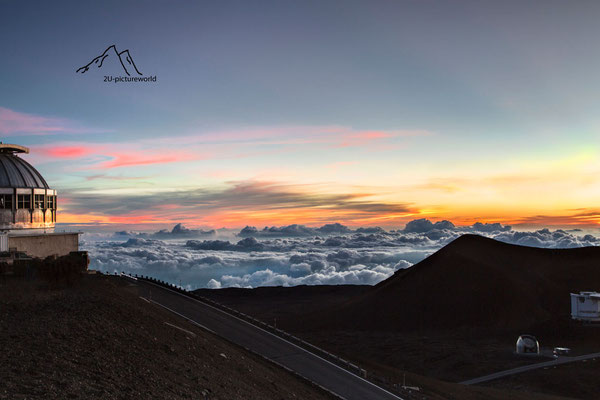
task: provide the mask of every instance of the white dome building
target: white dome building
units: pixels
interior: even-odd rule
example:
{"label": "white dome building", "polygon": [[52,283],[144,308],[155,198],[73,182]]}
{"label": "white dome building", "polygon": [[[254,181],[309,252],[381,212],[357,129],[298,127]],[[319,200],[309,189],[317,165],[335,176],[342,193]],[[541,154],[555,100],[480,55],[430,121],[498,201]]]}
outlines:
{"label": "white dome building", "polygon": [[57,219],[57,191],[51,188],[41,174],[30,164],[17,154],[29,154],[29,149],[24,146],[0,143],[0,252],[22,252],[32,257],[44,258],[51,255],[66,255],[73,251],[78,251],[78,232],[55,233],[54,230]]}
{"label": "white dome building", "polygon": [[40,173],[26,161],[18,156],[17,153],[29,153],[29,149],[22,146],[0,143],[0,230],[42,229],[42,231],[53,230],[56,222],[56,212],[57,200],[56,191],[51,189]]}

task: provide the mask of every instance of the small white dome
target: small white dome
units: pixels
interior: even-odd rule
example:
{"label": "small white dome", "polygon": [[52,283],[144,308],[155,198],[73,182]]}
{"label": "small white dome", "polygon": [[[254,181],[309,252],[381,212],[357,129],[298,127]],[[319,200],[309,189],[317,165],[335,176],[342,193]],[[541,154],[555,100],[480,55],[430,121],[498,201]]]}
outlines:
{"label": "small white dome", "polygon": [[535,337],[531,335],[520,335],[516,343],[516,352],[519,354],[539,354],[539,343]]}

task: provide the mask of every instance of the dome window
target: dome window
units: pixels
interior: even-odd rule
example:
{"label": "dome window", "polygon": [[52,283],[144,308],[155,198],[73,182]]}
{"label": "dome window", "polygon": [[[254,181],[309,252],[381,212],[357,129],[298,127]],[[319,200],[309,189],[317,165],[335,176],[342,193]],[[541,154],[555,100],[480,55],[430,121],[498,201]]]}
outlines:
{"label": "dome window", "polygon": [[2,194],[1,196],[0,194],[0,209],[7,209],[12,210],[13,196],[11,195],[6,194]]}
{"label": "dome window", "polygon": [[18,195],[17,208],[20,209],[30,209],[31,207],[31,195],[27,194],[20,194]]}
{"label": "dome window", "polygon": [[45,208],[44,207],[44,195],[36,194],[34,196],[34,208],[39,209]]}

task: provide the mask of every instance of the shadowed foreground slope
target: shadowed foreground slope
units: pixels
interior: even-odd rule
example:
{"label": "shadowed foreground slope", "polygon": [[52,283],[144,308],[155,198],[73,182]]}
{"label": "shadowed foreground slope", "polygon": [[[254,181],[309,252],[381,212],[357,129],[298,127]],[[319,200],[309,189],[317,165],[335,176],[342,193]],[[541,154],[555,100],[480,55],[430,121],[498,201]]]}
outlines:
{"label": "shadowed foreground slope", "polygon": [[0,374],[0,399],[64,398],[139,399],[161,398],[228,399],[323,399],[332,397],[280,368],[208,333],[162,309],[139,298],[123,279],[103,276],[86,276],[79,284],[70,288],[55,290],[40,290],[35,283],[12,279],[0,280]]}

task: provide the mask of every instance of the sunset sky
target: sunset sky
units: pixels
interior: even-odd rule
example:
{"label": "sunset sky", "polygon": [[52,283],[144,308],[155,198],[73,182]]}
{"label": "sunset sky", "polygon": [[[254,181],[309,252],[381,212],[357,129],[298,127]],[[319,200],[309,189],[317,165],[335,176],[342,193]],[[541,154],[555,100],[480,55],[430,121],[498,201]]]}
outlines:
{"label": "sunset sky", "polygon": [[[236,1],[107,1],[103,2],[0,0],[0,141],[30,146],[32,152],[25,156],[59,192],[59,222],[65,223],[156,228],[181,222],[190,227],[235,227],[339,222],[351,226],[401,227],[413,218],[446,219],[465,225],[478,221],[530,226],[598,227],[600,220],[600,23],[600,1],[526,1]],[[116,61],[81,74],[75,72],[114,43],[120,52],[127,48],[143,76],[157,76],[156,82],[103,82],[104,75],[125,75]]]}

